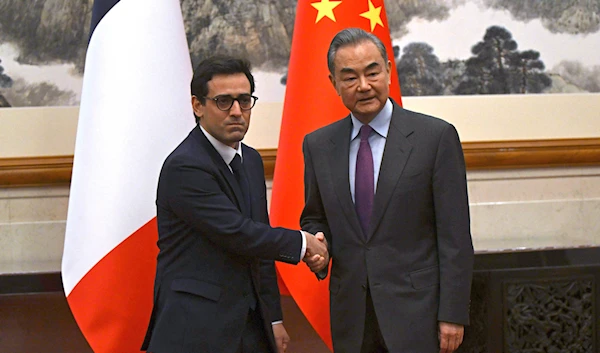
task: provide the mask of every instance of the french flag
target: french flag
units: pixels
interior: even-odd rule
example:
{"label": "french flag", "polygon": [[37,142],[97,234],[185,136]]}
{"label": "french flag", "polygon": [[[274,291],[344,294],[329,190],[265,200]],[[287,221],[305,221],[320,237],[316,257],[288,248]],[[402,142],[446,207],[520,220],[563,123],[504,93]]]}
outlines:
{"label": "french flag", "polygon": [[149,320],[152,306],[154,277],[158,252],[155,199],[158,176],[163,160],[189,132],[195,124],[191,107],[189,86],[192,71],[179,0],[96,0],[93,7],[91,33],[86,60],[76,142],[62,266],[62,280],[69,305],[83,334],[95,352],[139,352]]}

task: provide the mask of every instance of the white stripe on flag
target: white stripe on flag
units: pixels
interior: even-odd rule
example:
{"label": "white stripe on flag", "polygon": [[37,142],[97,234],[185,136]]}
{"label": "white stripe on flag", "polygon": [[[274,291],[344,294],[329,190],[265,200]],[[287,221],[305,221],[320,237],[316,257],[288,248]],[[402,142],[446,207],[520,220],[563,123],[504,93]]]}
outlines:
{"label": "white stripe on flag", "polygon": [[94,31],[87,52],[76,144],[62,267],[63,283],[67,296],[87,272],[117,245],[155,216],[155,198],[158,176],[163,160],[193,127],[194,120],[191,108],[189,84],[192,72],[181,12],[178,0],[121,0],[104,17]]}

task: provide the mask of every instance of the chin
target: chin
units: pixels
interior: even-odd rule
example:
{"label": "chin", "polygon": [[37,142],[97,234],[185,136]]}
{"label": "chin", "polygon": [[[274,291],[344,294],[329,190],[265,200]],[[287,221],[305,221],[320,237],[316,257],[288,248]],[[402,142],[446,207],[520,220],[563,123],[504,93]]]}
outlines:
{"label": "chin", "polygon": [[226,130],[227,135],[232,139],[234,139],[238,137],[243,138],[247,131],[247,129],[243,127],[239,126],[241,127],[235,126],[237,127],[231,128]]}
{"label": "chin", "polygon": [[377,101],[368,101],[370,102],[358,104],[357,107],[363,114],[368,114],[373,112],[378,111],[382,108],[382,105]]}
{"label": "chin", "polygon": [[358,113],[357,115],[356,113],[357,117],[359,113],[360,116],[366,118],[373,119],[381,109],[382,108],[377,108],[379,109],[363,109],[357,112]]}
{"label": "chin", "polygon": [[229,136],[228,140],[232,142],[232,143],[236,143],[242,141],[245,135],[244,133],[234,133]]}

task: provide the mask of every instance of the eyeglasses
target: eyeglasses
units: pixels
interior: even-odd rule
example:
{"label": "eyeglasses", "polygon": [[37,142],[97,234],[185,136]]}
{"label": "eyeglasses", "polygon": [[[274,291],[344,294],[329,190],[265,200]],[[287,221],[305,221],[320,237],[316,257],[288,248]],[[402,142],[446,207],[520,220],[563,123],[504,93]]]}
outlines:
{"label": "eyeglasses", "polygon": [[238,102],[241,110],[248,110],[252,109],[258,99],[259,98],[248,94],[242,94],[235,98],[230,95],[219,95],[211,98],[206,96],[203,98],[211,100],[215,102],[218,109],[223,111],[227,111],[231,109],[234,103],[234,100]]}

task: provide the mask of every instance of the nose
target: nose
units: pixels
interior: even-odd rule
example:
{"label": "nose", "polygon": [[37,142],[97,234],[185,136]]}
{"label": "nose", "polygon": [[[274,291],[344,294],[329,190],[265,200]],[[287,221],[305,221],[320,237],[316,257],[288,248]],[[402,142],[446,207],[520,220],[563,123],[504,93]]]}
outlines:
{"label": "nose", "polygon": [[361,91],[365,91],[369,90],[370,86],[366,77],[360,75],[358,85],[358,90]]}
{"label": "nose", "polygon": [[235,116],[240,116],[242,115],[242,111],[239,103],[236,99],[233,103],[232,107],[230,109],[230,115]]}

